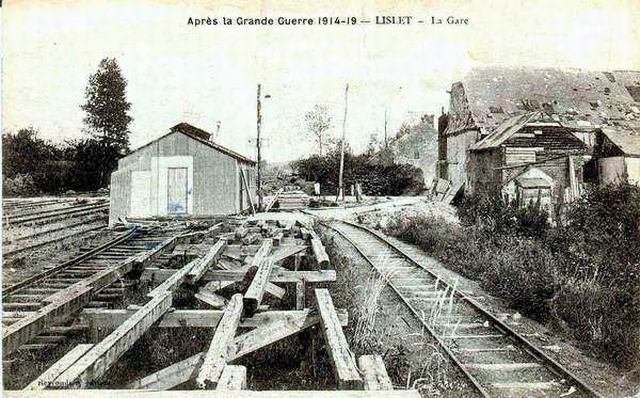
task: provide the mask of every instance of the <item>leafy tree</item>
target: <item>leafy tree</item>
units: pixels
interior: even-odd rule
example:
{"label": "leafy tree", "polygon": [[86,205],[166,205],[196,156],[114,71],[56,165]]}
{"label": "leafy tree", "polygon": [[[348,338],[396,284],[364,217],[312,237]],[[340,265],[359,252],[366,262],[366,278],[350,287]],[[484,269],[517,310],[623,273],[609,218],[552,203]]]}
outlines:
{"label": "leafy tree", "polygon": [[114,58],[104,58],[100,63],[96,72],[89,77],[85,93],[86,103],[80,106],[86,113],[84,120],[86,132],[90,135],[91,139],[95,140],[101,148],[96,154],[95,162],[92,166],[99,170],[99,180],[100,186],[108,185],[110,173],[117,167],[117,160],[129,151],[129,132],[128,128],[132,118],[128,115],[131,105],[126,99],[126,89],[127,83],[117,62]]}
{"label": "leafy tree", "polygon": [[324,152],[323,151],[325,147],[329,144],[331,140],[327,133],[332,126],[332,120],[327,107],[323,105],[315,105],[312,109],[305,114],[305,121],[307,129],[307,133],[311,136],[317,144],[319,149],[319,155],[323,156]]}

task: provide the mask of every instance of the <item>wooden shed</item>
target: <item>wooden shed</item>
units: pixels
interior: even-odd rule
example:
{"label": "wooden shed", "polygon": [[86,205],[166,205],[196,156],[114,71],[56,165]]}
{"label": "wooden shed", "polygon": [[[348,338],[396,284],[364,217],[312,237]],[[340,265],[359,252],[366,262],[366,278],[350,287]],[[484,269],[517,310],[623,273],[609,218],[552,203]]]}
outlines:
{"label": "wooden shed", "polygon": [[467,188],[470,193],[501,193],[508,201],[517,200],[520,205],[527,205],[533,197],[545,203],[545,207],[551,214],[557,204],[568,203],[580,196],[583,181],[582,166],[589,157],[587,145],[575,135],[573,130],[547,116],[544,112],[540,111],[513,117],[504,122],[491,134],[471,146],[468,154],[467,167]]}
{"label": "wooden shed", "polygon": [[168,133],[136,150],[118,161],[118,168],[111,176],[109,223],[111,227],[121,217],[132,219],[139,219],[159,217],[206,217],[239,213],[250,208],[256,195],[254,179],[256,163],[252,160],[213,142],[209,133],[186,123],[180,123],[170,129]]}

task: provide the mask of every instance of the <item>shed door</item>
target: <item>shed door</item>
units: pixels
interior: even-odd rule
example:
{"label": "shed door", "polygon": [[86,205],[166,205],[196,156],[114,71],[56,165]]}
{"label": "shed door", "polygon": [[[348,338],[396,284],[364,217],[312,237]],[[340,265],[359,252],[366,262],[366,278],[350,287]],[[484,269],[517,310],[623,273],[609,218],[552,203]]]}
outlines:
{"label": "shed door", "polygon": [[167,171],[168,180],[167,187],[167,210],[169,214],[183,214],[187,212],[188,167],[177,167],[175,168],[168,168]]}

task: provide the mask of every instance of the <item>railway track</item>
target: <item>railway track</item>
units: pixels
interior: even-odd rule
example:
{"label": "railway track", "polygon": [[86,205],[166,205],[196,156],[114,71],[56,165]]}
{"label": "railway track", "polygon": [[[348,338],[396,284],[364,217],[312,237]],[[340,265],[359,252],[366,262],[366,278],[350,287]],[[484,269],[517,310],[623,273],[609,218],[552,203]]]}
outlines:
{"label": "railway track", "polygon": [[380,234],[360,225],[343,221],[326,225],[348,241],[374,270],[385,279],[389,286],[429,333],[441,346],[453,362],[483,397],[557,397],[561,396],[582,397],[602,397],[598,393],[560,364],[528,341],[526,337],[516,332],[509,326],[485,310],[474,300],[439,278],[425,267]]}
{"label": "railway track", "polygon": [[128,284],[120,278],[135,268],[135,264],[142,264],[141,258],[148,259],[153,253],[157,253],[169,244],[175,244],[179,231],[173,231],[169,234],[161,231],[153,232],[134,228],[97,247],[90,248],[80,255],[65,263],[53,266],[16,284],[2,288],[3,327],[3,357],[17,350],[39,350],[53,348],[64,340],[64,333],[77,331],[81,326],[76,325],[62,326],[72,319],[73,314],[85,307],[108,307],[122,298]]}

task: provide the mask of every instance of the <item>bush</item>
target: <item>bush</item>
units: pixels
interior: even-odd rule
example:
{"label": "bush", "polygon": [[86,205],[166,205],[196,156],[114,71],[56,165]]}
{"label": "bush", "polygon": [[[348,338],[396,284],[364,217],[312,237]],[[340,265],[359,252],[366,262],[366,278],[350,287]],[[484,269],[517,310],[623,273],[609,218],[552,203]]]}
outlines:
{"label": "bush", "polygon": [[508,242],[504,242],[502,250],[495,250],[485,265],[486,269],[482,277],[482,285],[489,291],[508,300],[516,308],[528,315],[538,319],[546,318],[549,313],[549,303],[557,289],[559,277],[556,267],[557,259],[550,251],[535,241],[512,238]]}
{"label": "bush", "polygon": [[566,223],[556,228],[550,228],[546,213],[535,204],[521,209],[505,203],[499,197],[473,196],[464,199],[458,210],[462,225],[453,225],[433,217],[412,217],[389,223],[385,231],[421,248],[443,262],[451,269],[480,282],[485,289],[509,301],[511,306],[532,317],[550,320],[559,325],[570,335],[597,355],[611,360],[616,364],[629,366],[640,359],[640,187],[623,183],[596,188],[590,191],[566,213]]}
{"label": "bush", "polygon": [[23,174],[19,174],[12,178],[3,178],[3,196],[23,196],[34,195],[38,193],[38,190],[32,176]]}
{"label": "bush", "polygon": [[[421,170],[411,165],[401,164],[393,164],[385,165],[372,162],[372,155],[364,154],[355,156],[349,152],[345,152],[344,161],[344,185],[345,189],[358,182],[362,184],[363,195],[391,195],[395,196],[412,193],[418,193],[424,189],[424,182]],[[308,158],[300,160],[294,163],[293,167],[296,173],[305,180],[319,182],[323,194],[336,195],[339,175],[340,153],[335,149],[324,156],[314,155]]]}
{"label": "bush", "polygon": [[637,364],[640,359],[640,326],[640,300],[637,294],[633,294],[623,289],[612,287],[604,287],[594,281],[583,281],[572,279],[557,292],[551,303],[551,311],[556,321],[564,331],[588,348],[601,353],[606,358],[616,363],[629,366]]}

